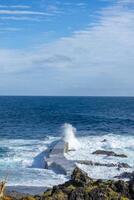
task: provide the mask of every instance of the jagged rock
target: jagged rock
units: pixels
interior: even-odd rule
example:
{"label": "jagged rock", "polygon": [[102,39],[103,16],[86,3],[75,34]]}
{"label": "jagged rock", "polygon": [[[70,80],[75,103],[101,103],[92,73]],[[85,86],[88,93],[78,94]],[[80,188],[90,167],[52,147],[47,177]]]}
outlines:
{"label": "jagged rock", "polygon": [[119,163],[117,164],[118,168],[131,168],[131,166],[126,163]]}
{"label": "jagged rock", "polygon": [[63,184],[56,186],[55,185],[52,189],[48,189],[43,195],[39,196],[33,196],[35,197],[29,196],[25,197],[20,199],[20,198],[15,199],[15,198],[9,199],[12,200],[134,200],[134,178],[133,173],[131,180],[126,182],[121,180],[116,181],[112,180],[106,180],[108,181],[100,180],[93,180],[87,176],[87,174],[77,167],[73,172],[73,173],[70,180]]}
{"label": "jagged rock", "polygon": [[86,184],[87,184],[92,181],[92,179],[88,177],[87,173],[81,170],[77,167],[76,167],[73,172],[71,176],[71,180],[77,184],[83,186]]}
{"label": "jagged rock", "polygon": [[128,157],[124,154],[116,154],[116,153],[112,151],[100,150],[96,150],[96,151],[91,154],[101,155],[112,156],[124,158]]}

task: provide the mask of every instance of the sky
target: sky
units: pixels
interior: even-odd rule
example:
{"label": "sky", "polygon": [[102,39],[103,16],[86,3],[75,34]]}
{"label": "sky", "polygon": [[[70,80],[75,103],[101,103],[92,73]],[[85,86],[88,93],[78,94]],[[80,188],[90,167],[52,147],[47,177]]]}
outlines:
{"label": "sky", "polygon": [[22,95],[65,96],[134,96],[134,0],[29,0],[0,0],[0,95]]}

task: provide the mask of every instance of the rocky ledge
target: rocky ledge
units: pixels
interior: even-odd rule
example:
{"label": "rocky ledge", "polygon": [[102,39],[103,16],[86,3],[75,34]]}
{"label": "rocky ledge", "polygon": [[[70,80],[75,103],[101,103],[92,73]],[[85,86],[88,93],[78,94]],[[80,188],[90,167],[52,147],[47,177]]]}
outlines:
{"label": "rocky ledge", "polygon": [[123,154],[118,154],[112,151],[100,150],[98,150],[94,152],[91,154],[101,155],[112,156],[116,157],[127,158],[127,155]]}
{"label": "rocky ledge", "polygon": [[29,196],[25,197],[17,194],[16,196],[5,197],[4,200],[134,200],[134,171],[131,175],[131,179],[128,181],[116,180],[118,181],[109,180],[105,181],[101,180],[95,180],[91,179],[88,175],[77,167],[76,167],[73,172],[71,176],[71,180],[61,185],[55,186],[51,189],[49,189],[41,196],[38,195],[34,196]]}

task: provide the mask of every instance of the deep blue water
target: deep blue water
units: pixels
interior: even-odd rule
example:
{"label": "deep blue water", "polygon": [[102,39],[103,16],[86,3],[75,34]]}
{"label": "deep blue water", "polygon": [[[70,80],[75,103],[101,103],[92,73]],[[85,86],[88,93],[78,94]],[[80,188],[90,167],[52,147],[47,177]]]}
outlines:
{"label": "deep blue water", "polygon": [[50,135],[58,136],[60,133],[60,126],[66,122],[70,123],[77,128],[78,134],[82,135],[95,134],[104,134],[108,133],[121,134],[134,134],[134,98],[130,97],[12,97],[0,97],[0,138],[17,139],[38,139]]}
{"label": "deep blue water", "polygon": [[[64,182],[67,180],[67,176],[62,176],[55,173],[51,170],[45,170],[40,168],[42,161],[37,159],[53,142],[60,138],[60,134],[63,134],[61,127],[64,123],[68,123],[77,129],[76,138],[78,141],[80,146],[78,151],[73,151],[68,154],[70,160],[90,160],[94,159],[92,156],[92,152],[98,149],[111,150],[119,153],[123,153],[128,156],[125,160],[119,160],[116,158],[111,158],[106,161],[106,157],[102,158],[101,162],[125,162],[131,166],[132,166],[131,170],[134,170],[134,161],[133,157],[134,147],[134,98],[112,97],[4,97],[4,96],[0,98],[0,180],[3,180],[6,176],[8,171],[10,175],[8,181],[8,185],[15,186],[42,186],[40,187],[56,185]],[[80,167],[88,173],[89,172],[91,177],[111,179],[121,171],[114,169],[111,170],[102,168],[85,168],[85,165]],[[98,161],[99,163],[101,159],[97,157]],[[73,143],[71,138],[69,142]],[[101,142],[105,139],[105,143]]]}

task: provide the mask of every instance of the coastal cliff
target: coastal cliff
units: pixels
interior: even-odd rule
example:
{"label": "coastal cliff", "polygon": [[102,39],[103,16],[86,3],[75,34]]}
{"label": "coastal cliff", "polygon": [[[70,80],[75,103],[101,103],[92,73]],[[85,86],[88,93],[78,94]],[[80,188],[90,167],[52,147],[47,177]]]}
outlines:
{"label": "coastal cliff", "polygon": [[40,195],[30,196],[23,196],[15,193],[11,195],[9,193],[9,197],[6,197],[2,200],[134,200],[134,173],[131,174],[130,179],[129,181],[125,181],[119,180],[116,181],[112,180],[105,180],[107,181],[101,180],[95,180],[91,179],[88,175],[77,167],[76,167],[73,172],[70,180],[61,185],[55,186],[51,189],[46,190],[40,197]]}

